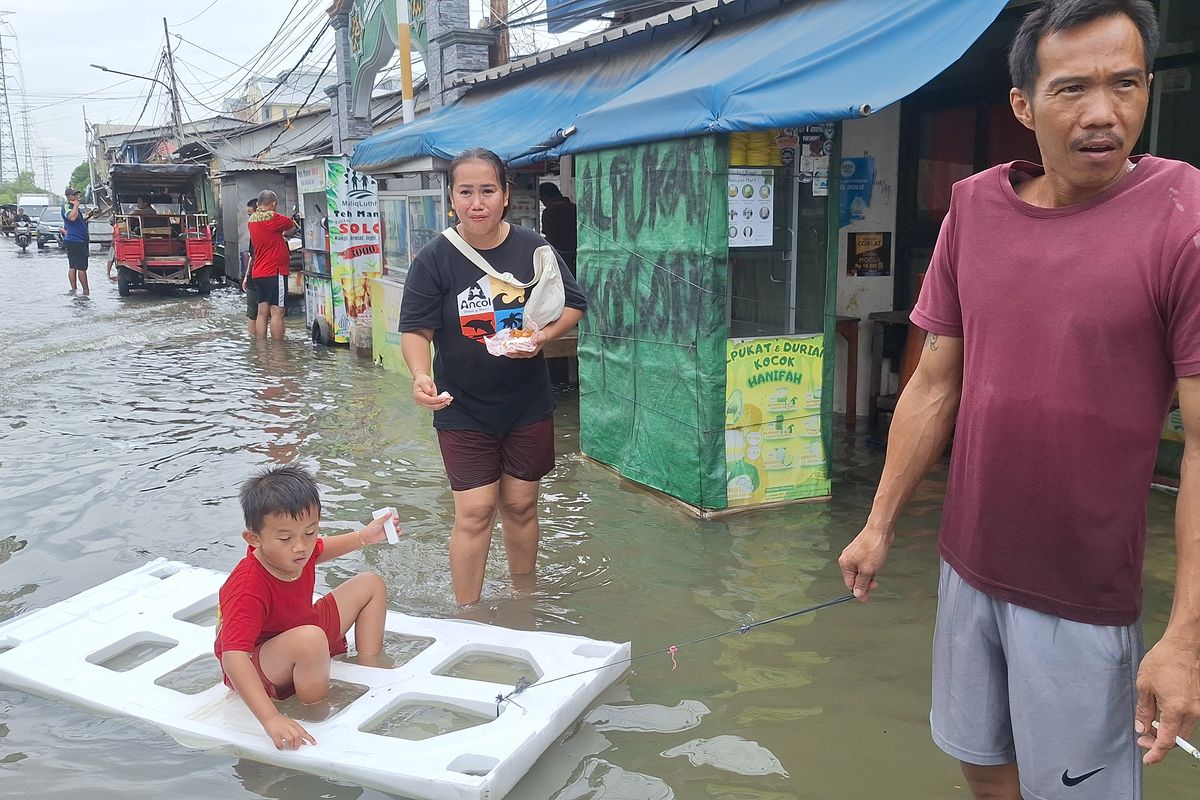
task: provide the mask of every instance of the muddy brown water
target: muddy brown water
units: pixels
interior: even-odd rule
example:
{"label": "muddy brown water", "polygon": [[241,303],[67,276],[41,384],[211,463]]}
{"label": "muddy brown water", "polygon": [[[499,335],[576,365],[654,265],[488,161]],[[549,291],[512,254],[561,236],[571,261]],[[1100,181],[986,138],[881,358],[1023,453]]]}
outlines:
{"label": "muddy brown water", "polygon": [[[406,532],[402,544],[353,555],[319,570],[319,588],[327,588],[368,567],[387,579],[392,607],[411,614],[453,616],[446,562],[452,505],[427,417],[410,403],[407,382],[345,352],[311,346],[295,328],[284,346],[251,347],[236,292],[120,297],[103,276],[104,254],[92,255],[93,297],[66,296],[65,257],[53,250],[21,256],[7,239],[0,243],[0,607],[0,621],[55,602],[159,556],[227,571],[243,552],[236,488],[251,469],[296,459],[318,472],[327,533],[350,529],[383,504],[397,505]],[[937,577],[935,543],[943,475],[938,471],[922,488],[901,524],[902,535],[872,603],[846,604],[679,651],[676,670],[667,656],[643,660],[556,743],[509,796],[515,800],[693,800],[777,800],[866,797],[944,800],[968,797],[956,767],[928,737],[929,654]],[[865,517],[882,462],[863,437],[838,439],[833,501],[702,523],[577,456],[578,422],[574,397],[559,395],[557,468],[545,483],[541,503],[544,533],[537,588],[529,597],[512,591],[498,547],[489,562],[483,609],[498,624],[625,641],[641,653],[842,595],[835,558]],[[4,796],[46,798],[383,798],[377,791],[184,747],[144,722],[104,717],[0,686],[0,783]],[[1146,618],[1148,640],[1155,640],[1165,623],[1174,568],[1171,495],[1152,494]],[[1147,775],[1147,798],[1192,798],[1200,794],[1200,765],[1176,752]],[[427,728],[460,723],[422,708],[413,718]],[[208,667],[197,663],[194,674],[174,676],[186,689]]]}

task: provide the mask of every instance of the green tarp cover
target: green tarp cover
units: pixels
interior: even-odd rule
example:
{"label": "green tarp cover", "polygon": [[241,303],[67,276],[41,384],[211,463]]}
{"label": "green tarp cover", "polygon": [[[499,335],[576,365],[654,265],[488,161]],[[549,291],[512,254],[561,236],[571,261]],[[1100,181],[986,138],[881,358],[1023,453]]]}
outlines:
{"label": "green tarp cover", "polygon": [[726,143],[716,137],[698,137],[582,154],[576,157],[579,280],[592,305],[581,325],[579,344],[581,445],[585,454],[617,469],[624,476],[705,509],[725,507],[724,404],[727,300]]}

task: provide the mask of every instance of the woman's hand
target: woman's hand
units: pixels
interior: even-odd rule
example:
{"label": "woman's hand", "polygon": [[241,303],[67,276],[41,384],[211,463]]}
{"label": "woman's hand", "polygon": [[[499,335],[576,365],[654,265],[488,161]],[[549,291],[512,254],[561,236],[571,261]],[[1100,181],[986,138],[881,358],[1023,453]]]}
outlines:
{"label": "woman's hand", "polygon": [[544,331],[538,330],[530,338],[530,342],[534,345],[534,349],[529,351],[512,351],[505,353],[505,357],[522,359],[533,357],[540,353],[544,346],[549,340],[549,338]]}
{"label": "woman's hand", "polygon": [[433,379],[428,375],[420,375],[414,379],[413,388],[413,395],[416,402],[421,406],[433,411],[437,411],[445,408],[452,402],[453,398],[448,392],[439,393]]}

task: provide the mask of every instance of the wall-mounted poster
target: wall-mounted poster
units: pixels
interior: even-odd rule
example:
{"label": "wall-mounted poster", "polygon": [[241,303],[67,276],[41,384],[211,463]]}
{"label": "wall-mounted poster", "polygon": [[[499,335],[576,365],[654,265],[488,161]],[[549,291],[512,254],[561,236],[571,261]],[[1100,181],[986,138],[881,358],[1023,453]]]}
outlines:
{"label": "wall-mounted poster", "polygon": [[511,190],[510,195],[508,222],[539,232],[540,205],[537,192],[529,190]]}
{"label": "wall-mounted poster", "polygon": [[867,210],[870,206],[875,175],[875,158],[869,156],[842,159],[840,167],[839,214],[839,227],[845,227],[853,221],[865,219]]}
{"label": "wall-mounted poster", "polygon": [[762,247],[773,245],[775,173],[772,169],[752,169],[730,168],[728,179],[728,244],[730,248]]}
{"label": "wall-mounted poster", "polygon": [[865,277],[887,276],[891,274],[891,232],[848,232],[846,254],[846,274],[850,276]]}

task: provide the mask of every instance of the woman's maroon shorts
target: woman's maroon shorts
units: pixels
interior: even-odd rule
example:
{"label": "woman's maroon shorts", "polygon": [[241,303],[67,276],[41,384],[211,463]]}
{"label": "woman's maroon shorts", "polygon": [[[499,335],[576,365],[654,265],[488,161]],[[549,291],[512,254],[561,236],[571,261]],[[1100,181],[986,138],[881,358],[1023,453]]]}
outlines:
{"label": "woman's maroon shorts", "polygon": [[462,429],[437,429],[438,440],[448,478],[453,491],[464,491],[489,485],[500,480],[502,473],[524,481],[538,481],[554,468],[554,433],[552,416],[501,435],[495,435],[479,431]]}

